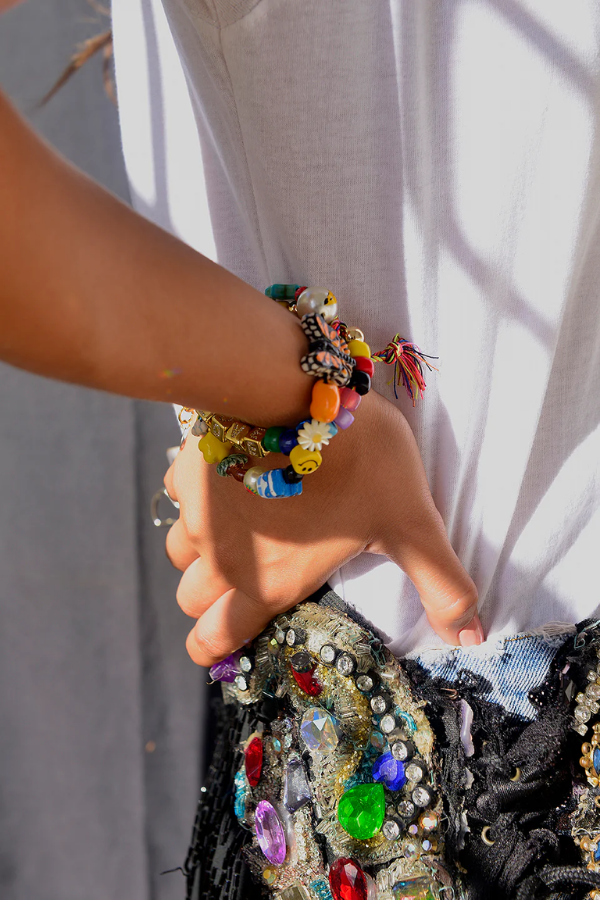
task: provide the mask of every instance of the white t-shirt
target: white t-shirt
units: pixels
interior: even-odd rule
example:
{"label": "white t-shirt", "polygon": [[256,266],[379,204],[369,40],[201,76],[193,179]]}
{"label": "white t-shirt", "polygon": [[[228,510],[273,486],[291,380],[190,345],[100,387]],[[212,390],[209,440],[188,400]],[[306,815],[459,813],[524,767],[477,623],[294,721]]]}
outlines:
{"label": "white t-shirt", "polygon": [[[432,491],[456,552],[478,586],[483,627],[490,633],[509,633],[595,615],[600,599],[596,569],[600,551],[600,16],[598,0],[520,0],[504,4],[480,0],[164,0],[165,13],[159,0],[113,0],[116,65],[124,151],[136,208],[260,290],[275,281],[327,286],[337,295],[343,320],[363,328],[373,349],[382,349],[397,331],[439,359],[439,373],[429,373],[426,395],[414,410],[405,392],[395,401],[390,368],[378,365],[373,386],[403,410],[417,437]],[[441,642],[429,629],[411,581],[387,559],[364,554],[341,569],[331,585],[384,631],[397,653]]]}

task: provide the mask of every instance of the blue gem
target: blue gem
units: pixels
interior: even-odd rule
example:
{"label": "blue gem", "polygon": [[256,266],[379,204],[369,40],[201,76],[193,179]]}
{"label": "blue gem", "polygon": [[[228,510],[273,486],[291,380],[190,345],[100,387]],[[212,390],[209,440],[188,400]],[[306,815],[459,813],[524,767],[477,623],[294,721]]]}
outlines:
{"label": "blue gem", "polygon": [[289,455],[290,451],[298,444],[297,433],[296,429],[287,428],[279,437],[279,442],[280,452],[286,455]]}
{"label": "blue gem", "polygon": [[247,792],[246,781],[243,771],[240,770],[236,775],[234,780],[235,786],[235,793],[234,810],[236,817],[240,820],[244,819],[246,812],[246,796]]}
{"label": "blue gem", "polygon": [[406,782],[406,777],[403,763],[392,756],[391,752],[388,751],[377,759],[373,765],[373,779],[378,782],[382,782],[389,790],[396,791],[403,787]]}
{"label": "blue gem", "polygon": [[594,859],[596,862],[600,862],[600,841],[599,841],[595,850],[594,855]]}
{"label": "blue gem", "polygon": [[600,776],[600,748],[595,748],[593,754],[593,767],[595,771],[597,776]]}

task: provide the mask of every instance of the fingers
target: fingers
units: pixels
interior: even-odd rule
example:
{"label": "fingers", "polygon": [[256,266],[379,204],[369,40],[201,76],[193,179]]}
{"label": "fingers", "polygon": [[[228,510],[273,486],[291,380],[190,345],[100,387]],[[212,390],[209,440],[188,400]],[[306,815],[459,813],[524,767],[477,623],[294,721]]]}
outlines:
{"label": "fingers", "polygon": [[234,588],[229,590],[213,603],[200,618],[188,636],[186,647],[192,660],[199,665],[208,667],[230,654],[258,635],[278,611],[261,601],[254,600],[240,590]]}
{"label": "fingers", "polygon": [[166,554],[169,560],[175,568],[184,571],[199,557],[199,552],[192,543],[182,520],[180,518],[169,530],[166,537]]}
{"label": "fingers", "polygon": [[183,612],[192,617],[198,619],[204,614],[208,607],[226,592],[232,588],[232,584],[227,580],[223,574],[213,567],[205,557],[198,557],[186,568],[178,586],[176,598],[179,605]]}
{"label": "fingers", "polygon": [[419,592],[420,599],[432,627],[447,643],[464,646],[479,644],[485,639],[477,611],[478,594],[475,585],[456,555],[448,539],[441,517],[434,509],[426,523],[420,527],[412,527],[402,544],[386,549],[386,554],[404,570]]}

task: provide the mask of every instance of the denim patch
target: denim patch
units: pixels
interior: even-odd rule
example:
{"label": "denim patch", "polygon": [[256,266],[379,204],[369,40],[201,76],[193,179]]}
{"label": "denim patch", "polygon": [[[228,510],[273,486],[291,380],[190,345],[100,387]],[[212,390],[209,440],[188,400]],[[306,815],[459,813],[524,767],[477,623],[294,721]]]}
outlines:
{"label": "denim patch", "polygon": [[490,702],[500,705],[508,712],[528,720],[536,719],[537,711],[529,699],[529,692],[544,681],[557,650],[569,636],[567,632],[558,635],[544,636],[537,634],[522,634],[499,639],[491,647],[486,644],[481,647],[455,648],[446,653],[435,650],[423,652],[415,658],[431,676],[441,678],[452,684],[464,679],[470,672],[481,685],[480,695]]}

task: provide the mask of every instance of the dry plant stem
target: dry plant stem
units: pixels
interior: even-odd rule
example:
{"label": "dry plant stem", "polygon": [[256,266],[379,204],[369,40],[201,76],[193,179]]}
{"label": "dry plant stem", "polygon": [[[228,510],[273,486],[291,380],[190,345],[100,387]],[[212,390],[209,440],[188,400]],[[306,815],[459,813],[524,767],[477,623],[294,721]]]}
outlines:
{"label": "dry plant stem", "polygon": [[300,371],[299,360],[308,347],[298,320],[263,294],[137,214],[61,158],[29,128],[0,93],[0,317],[0,358],[14,365],[50,377],[140,398],[167,401],[225,412],[263,425],[294,423],[307,414],[313,380]]}

